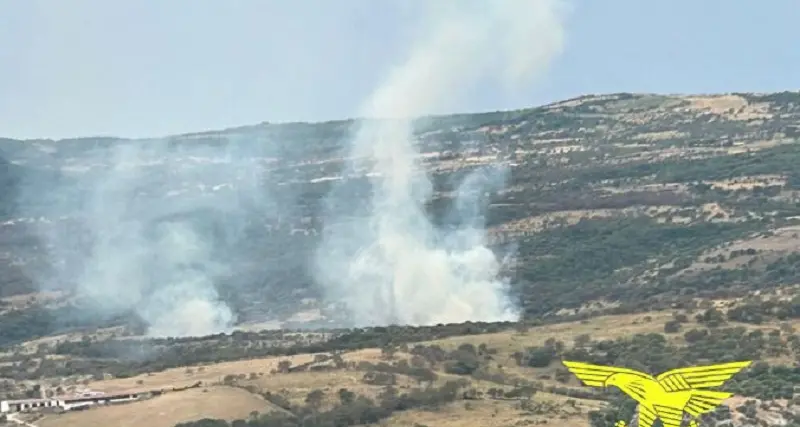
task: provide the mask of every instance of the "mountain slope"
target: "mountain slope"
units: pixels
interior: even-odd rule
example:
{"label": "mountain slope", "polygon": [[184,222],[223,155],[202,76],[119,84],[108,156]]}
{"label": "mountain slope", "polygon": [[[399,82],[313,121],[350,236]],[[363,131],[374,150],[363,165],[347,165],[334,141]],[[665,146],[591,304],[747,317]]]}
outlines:
{"label": "mountain slope", "polygon": [[[699,96],[620,94],[582,97],[532,109],[426,118],[416,124],[422,163],[433,178],[437,192],[426,208],[437,222],[445,223],[455,183],[470,171],[494,163],[510,167],[506,188],[490,193],[486,219],[489,240],[498,254],[515,254],[503,273],[511,279],[512,291],[527,317],[602,310],[630,311],[642,306],[661,307],[685,303],[695,297],[727,296],[800,281],[799,239],[800,227],[800,145],[800,93],[788,92],[772,94],[739,94]],[[244,322],[278,317],[291,326],[298,311],[326,310],[310,264],[324,225],[324,197],[336,182],[346,181],[346,190],[358,195],[367,190],[362,176],[344,176],[344,151],[352,121],[312,124],[266,124],[145,141],[92,138],[62,141],[0,141],[0,154],[4,158],[0,237],[0,295],[29,294],[45,287],[70,292],[80,285],[80,275],[60,273],[55,265],[70,265],[70,254],[45,253],[41,235],[66,227],[91,242],[79,189],[91,187],[118,163],[109,147],[135,149],[137,156],[125,160],[145,179],[136,190],[149,206],[164,206],[153,222],[187,215],[215,236],[211,257],[228,258],[235,267],[213,285]],[[245,166],[223,162],[220,152],[249,156],[269,172],[256,178],[235,177]],[[231,231],[217,218],[231,200],[249,204],[235,212],[242,229]],[[32,335],[44,334],[60,324],[84,325],[70,314],[59,313],[56,321],[29,330]],[[235,189],[249,185],[269,194],[268,200],[240,201]],[[0,314],[0,323],[17,321],[21,313]],[[75,246],[76,254],[91,248]]]}

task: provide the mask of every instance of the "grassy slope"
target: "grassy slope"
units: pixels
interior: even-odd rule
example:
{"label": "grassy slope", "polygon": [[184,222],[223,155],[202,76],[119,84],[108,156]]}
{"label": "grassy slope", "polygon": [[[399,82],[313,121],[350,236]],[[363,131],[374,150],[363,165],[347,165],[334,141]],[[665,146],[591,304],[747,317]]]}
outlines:
{"label": "grassy slope", "polygon": [[[295,404],[302,405],[307,394],[316,389],[325,391],[328,406],[337,403],[336,391],[343,388],[374,399],[380,395],[384,387],[365,384],[360,380],[365,371],[353,367],[325,372],[278,373],[274,371],[280,361],[289,360],[295,366],[313,361],[314,355],[303,354],[298,356],[269,358],[206,365],[201,368],[180,368],[123,379],[114,379],[89,382],[88,388],[109,392],[134,389],[156,389],[185,386],[202,380],[210,389],[212,394],[205,395],[198,390],[172,393],[168,399],[163,397],[140,403],[51,417],[42,425],[48,427],[91,425],[95,420],[128,419],[143,408],[165,411],[174,399],[182,402],[180,407],[167,412],[170,422],[185,421],[206,416],[225,419],[242,418],[252,410],[261,410],[253,399],[234,398],[239,403],[227,413],[217,411],[231,394],[227,387],[221,386],[227,376],[240,376],[232,383],[255,392],[269,392],[282,394]],[[552,377],[561,368],[557,361],[545,368],[521,367],[514,362],[513,354],[531,347],[542,346],[549,339],[561,340],[570,349],[579,335],[588,334],[594,340],[612,340],[630,337],[635,334],[663,333],[665,322],[673,318],[672,312],[651,312],[643,314],[600,316],[589,321],[564,323],[530,328],[526,331],[508,330],[495,333],[452,337],[410,344],[436,345],[450,352],[465,344],[482,345],[497,350],[487,368],[489,373],[501,373],[508,379],[504,385],[487,378],[470,378],[472,388],[485,393],[491,388],[514,389],[507,383],[515,378],[538,381],[546,386],[582,389],[574,378],[562,383]],[[414,409],[397,413],[387,421],[392,425],[441,425],[452,426],[505,425],[522,420],[549,419],[553,425],[587,425],[587,412],[603,407],[605,403],[597,400],[576,398],[542,391],[534,396],[535,407],[522,409],[518,399],[498,400],[488,398],[488,394],[479,400],[458,401],[437,410]],[[379,348],[344,352],[343,360],[356,364],[364,362],[396,364],[411,357],[408,353],[397,352],[388,361]],[[780,328],[782,323],[768,322],[757,325],[732,322],[725,327],[744,327],[751,330],[769,331]],[[415,381],[400,374],[397,386],[401,391],[415,386]],[[444,372],[440,365],[436,370],[440,383],[460,377]],[[683,347],[687,345],[681,334],[668,335],[673,344]],[[704,325],[691,321],[684,328],[707,329]],[[213,407],[205,407],[202,403],[213,397],[215,402]],[[781,358],[766,358],[772,362],[783,362]],[[790,325],[800,329],[800,319]],[[248,393],[240,389],[236,392]]]}
{"label": "grassy slope", "polygon": [[[543,376],[554,374],[557,364],[544,368],[518,367],[512,354],[554,338],[570,346],[575,337],[585,333],[598,340],[662,331],[678,305],[699,314],[698,301],[735,300],[756,291],[800,283],[800,244],[798,222],[800,215],[800,152],[793,129],[800,115],[800,97],[791,93],[766,96],[672,97],[628,95],[590,97],[521,112],[439,118],[428,123],[431,129],[452,125],[462,129],[451,135],[468,154],[473,139],[501,153],[497,157],[514,165],[507,190],[492,195],[492,204],[487,215],[491,241],[497,245],[514,244],[518,257],[507,272],[530,321],[540,321],[555,313],[593,315],[615,309],[619,314],[532,328],[525,333],[509,330],[488,334],[444,338],[430,342],[452,350],[465,343],[497,349],[492,368],[507,375],[564,386]],[[236,380],[238,385],[263,390],[292,390],[288,397],[300,405],[309,390],[325,389],[331,404],[339,387],[376,397],[382,388],[363,384],[360,371],[271,374],[280,360],[291,359],[294,365],[310,362],[312,354],[210,364],[189,373],[183,367],[130,378],[91,382],[90,387],[103,390],[184,385],[200,380],[211,384],[222,382],[226,375],[258,375],[252,380]],[[524,410],[518,401],[490,400],[451,403],[442,411],[411,410],[393,415],[391,425],[507,425],[541,410],[548,419],[562,419],[565,426],[586,421],[586,412],[600,403],[579,398],[577,408],[566,403],[564,397],[540,392],[534,400],[558,403]],[[87,368],[69,368],[80,372],[118,372],[106,356],[96,358],[66,354],[46,356],[49,365],[71,360],[86,364]],[[457,159],[433,162],[430,167],[456,177],[463,172],[471,153]],[[34,325],[20,310],[12,311],[10,306],[29,299],[16,297],[0,317],[2,325]],[[736,324],[751,329],[772,330],[800,326],[797,321],[779,322],[772,316],[760,324]],[[376,348],[345,353],[347,361],[380,361],[380,350]],[[764,357],[774,363],[790,365],[795,354]],[[485,390],[499,385],[489,381],[472,379],[474,387]],[[452,147],[432,137],[428,152]],[[309,197],[326,192],[325,186],[312,185],[305,189]],[[684,347],[683,333],[667,336],[670,343]],[[8,360],[38,360],[35,354],[17,357],[10,350]],[[429,208],[435,217],[446,205],[434,201]],[[216,340],[206,350],[226,348],[226,340]],[[9,340],[49,331],[45,321],[43,327]],[[179,418],[189,420],[198,413],[189,407]],[[437,366],[440,382],[453,377]],[[13,361],[3,373],[20,372]],[[449,179],[436,179],[443,191]],[[91,411],[69,417],[91,417]],[[218,352],[238,356],[228,348]],[[57,424],[60,417],[45,420]],[[25,327],[3,329],[16,332]]]}

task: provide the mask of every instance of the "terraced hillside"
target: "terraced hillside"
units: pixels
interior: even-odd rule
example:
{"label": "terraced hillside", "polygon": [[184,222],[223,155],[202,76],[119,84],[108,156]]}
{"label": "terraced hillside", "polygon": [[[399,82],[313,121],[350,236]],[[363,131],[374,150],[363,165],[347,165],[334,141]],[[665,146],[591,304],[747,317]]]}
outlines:
{"label": "terraced hillside", "polygon": [[[72,392],[87,386],[96,390],[146,389],[202,383],[203,389],[115,407],[28,420],[47,427],[134,422],[141,411],[161,413],[166,427],[182,421],[192,426],[335,425],[463,426],[548,424],[611,427],[617,419],[631,419],[633,407],[617,394],[583,388],[560,366],[559,358],[625,366],[655,373],[690,364],[752,359],[760,362],[726,387],[737,396],[704,421],[721,425],[796,425],[798,417],[800,277],[800,93],[679,96],[623,94],[588,96],[527,110],[428,118],[417,122],[420,160],[434,178],[437,194],[426,206],[432,218],[445,225],[455,183],[470,171],[495,163],[509,167],[508,185],[487,195],[487,239],[499,255],[512,254],[503,272],[524,315],[520,322],[351,329],[307,329],[330,325],[331,307],[323,300],[308,263],[324,229],[324,196],[339,182],[356,195],[366,191],[363,174],[344,168],[349,122],[255,126],[145,141],[93,138],[63,141],[0,141],[0,346],[0,398]],[[135,189],[142,203],[167,207],[152,220],[184,215],[209,228],[225,228],[215,218],[236,200],[236,189],[249,186],[271,195],[235,211],[244,239],[232,243],[221,229],[212,256],[227,257],[238,269],[214,284],[240,317],[242,331],[199,338],[141,339],[141,325],[134,313],[86,316],[79,297],[80,277],[57,273],[90,247],[89,201],[74,201],[112,166],[152,178]],[[85,236],[87,245],[54,254],[41,238],[49,232]],[[149,147],[121,164],[108,147]],[[265,318],[285,327],[306,326],[304,330],[262,330]],[[220,152],[248,155],[251,163],[230,163]],[[268,173],[250,176],[254,163]],[[125,208],[134,216],[141,213],[133,203]]]}
{"label": "terraced hillside", "polygon": [[[559,313],[667,307],[688,297],[724,296],[798,281],[800,216],[799,136],[800,94],[786,92],[766,95],[676,96],[621,94],[585,97],[520,111],[460,115],[420,119],[417,129],[422,161],[434,178],[438,196],[428,204],[431,217],[442,219],[457,178],[481,166],[500,163],[511,168],[507,187],[489,194],[488,237],[498,252],[515,254],[505,271],[527,319]],[[202,209],[186,213],[165,208],[161,216],[190,215],[214,228],[213,212],[237,186],[257,186],[270,193],[269,203],[254,203],[241,215],[246,249],[236,248],[236,272],[214,284],[245,321],[277,317],[291,325],[299,311],[318,313],[304,318],[325,319],[325,308],[307,264],[323,226],[322,203],[333,182],[347,181],[355,192],[364,191],[359,171],[343,171],[344,149],[351,121],[312,124],[261,125],[147,141],[102,138],[55,141],[0,140],[2,219],[0,226],[0,295],[4,296],[0,325],[22,325],[3,329],[1,343],[97,322],[80,316],[79,301],[63,302],[81,279],[57,274],[58,280],[41,280],[58,265],[70,265],[72,253],[45,254],[42,231],[81,234],[83,204],[73,203],[70,194],[105,173],[114,160],[107,147],[138,146],[137,156],[127,166],[151,178],[136,193],[153,205],[179,206],[183,201],[212,196]],[[221,147],[231,153],[247,153],[268,172],[253,179],[218,155]],[[234,250],[224,238],[214,243],[213,256],[224,257]],[[172,180],[164,167],[166,154],[182,171]],[[103,320],[108,325],[136,322],[117,316]],[[29,192],[32,181],[39,187]]]}

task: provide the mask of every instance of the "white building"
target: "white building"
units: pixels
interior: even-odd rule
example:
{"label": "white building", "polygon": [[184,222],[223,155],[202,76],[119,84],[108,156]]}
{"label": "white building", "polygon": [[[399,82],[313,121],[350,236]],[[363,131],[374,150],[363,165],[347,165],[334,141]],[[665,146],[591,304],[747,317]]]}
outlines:
{"label": "white building", "polygon": [[4,400],[0,401],[0,413],[10,413],[34,411],[46,408],[60,408],[63,410],[69,410],[87,407],[87,406],[120,403],[133,401],[145,396],[145,393],[135,392],[107,394],[100,392],[87,392],[79,396],[71,398],[66,397],[62,397],[58,399],[35,399],[13,400]]}
{"label": "white building", "polygon": [[[71,410],[94,405],[100,405],[127,402],[139,399],[142,395],[142,393],[135,392],[133,393],[119,393],[113,394],[95,393],[91,396],[84,396],[72,398],[66,398],[60,402],[60,406],[65,410]],[[85,395],[89,393],[84,393]]]}
{"label": "white building", "polygon": [[23,400],[16,400],[0,401],[0,413],[17,412],[22,412],[44,408],[63,407],[64,403],[62,400],[54,399],[25,399]]}

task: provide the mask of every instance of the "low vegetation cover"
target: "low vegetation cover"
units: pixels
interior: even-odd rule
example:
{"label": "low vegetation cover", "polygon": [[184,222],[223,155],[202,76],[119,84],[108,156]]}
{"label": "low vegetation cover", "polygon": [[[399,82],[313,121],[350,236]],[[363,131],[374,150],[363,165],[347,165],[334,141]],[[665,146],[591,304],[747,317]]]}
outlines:
{"label": "low vegetation cover", "polygon": [[[144,322],[133,312],[98,317],[75,293],[74,283],[62,283],[44,293],[26,273],[43,261],[30,219],[19,218],[14,194],[25,176],[56,173],[29,141],[0,140],[0,276],[0,392],[5,398],[28,397],[110,380],[147,383],[169,370],[188,369],[195,373],[238,361],[276,360],[274,368],[202,379],[209,388],[221,384],[250,391],[275,407],[243,419],[187,419],[181,426],[272,426],[437,425],[443,413],[470,419],[480,413],[511,425],[523,418],[605,427],[634,416],[632,403],[624,395],[582,388],[558,362],[563,359],[627,367],[652,373],[695,364],[755,359],[756,363],[724,387],[738,398],[705,420],[754,424],[778,417],[788,426],[798,425],[796,388],[800,381],[800,295],[800,144],[800,95],[787,94],[684,97],[626,94],[590,97],[521,111],[431,118],[418,126],[417,134],[437,191],[426,207],[434,221],[446,225],[454,182],[489,158],[510,167],[506,186],[487,195],[486,238],[498,256],[509,255],[501,273],[522,316],[519,322],[448,324],[422,327],[396,326],[349,329],[330,327],[309,262],[321,235],[322,196],[332,189],[327,177],[342,172],[338,156],[350,123],[267,125],[193,136],[192,144],[234,144],[232,134],[258,140],[278,134],[284,161],[271,178],[286,181],[287,194],[301,194],[297,217],[280,224],[254,224],[246,243],[249,251],[240,273],[217,284],[220,295],[244,322],[273,317],[285,320],[283,329],[170,339],[143,339]],[[36,141],[39,147],[55,146],[73,156],[115,141],[90,140]],[[291,391],[269,378],[299,378],[310,373],[328,382]],[[292,315],[317,310],[322,318],[302,325]],[[351,359],[367,349],[380,349],[380,360]],[[33,204],[57,203],[57,195],[44,193]],[[288,362],[297,356],[313,354],[308,362]]]}

